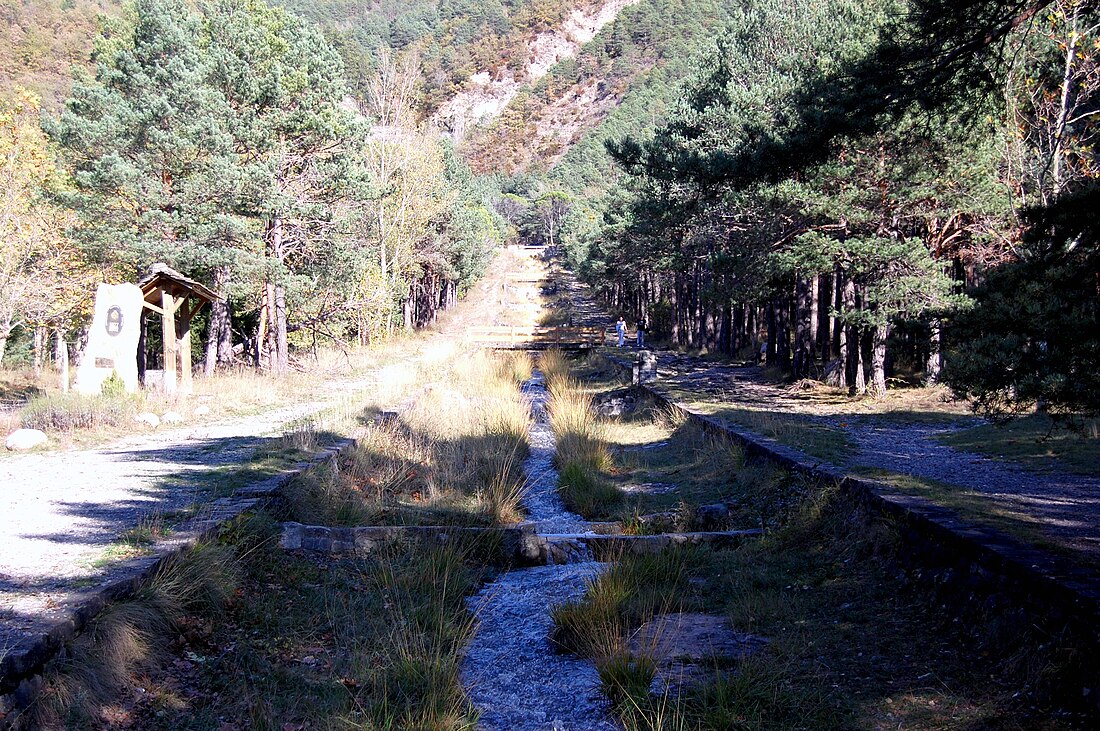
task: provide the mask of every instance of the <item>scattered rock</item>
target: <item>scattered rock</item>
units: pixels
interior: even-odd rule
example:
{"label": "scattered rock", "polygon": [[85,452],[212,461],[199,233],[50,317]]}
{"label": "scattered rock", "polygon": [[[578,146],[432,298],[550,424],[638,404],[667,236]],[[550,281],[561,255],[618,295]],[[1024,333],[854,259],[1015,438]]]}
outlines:
{"label": "scattered rock", "polygon": [[178,423],[183,421],[182,415],[174,411],[169,411],[160,416],[160,422],[165,424],[174,423]]}
{"label": "scattered rock", "polygon": [[194,416],[200,416],[198,417],[209,415],[211,410],[208,406],[204,405],[200,405],[195,408],[192,412]]}
{"label": "scattered rock", "polygon": [[159,426],[161,422],[160,418],[157,414],[150,412],[145,412],[135,417],[135,421],[146,425],[155,428]]}
{"label": "scattered rock", "polygon": [[717,667],[737,662],[761,650],[769,642],[766,638],[734,631],[725,617],[698,613],[674,613],[659,615],[642,626],[631,641],[631,652],[636,655],[648,656],[656,661],[659,669],[654,682],[662,689],[667,688],[678,690],[699,682],[712,675]]}
{"label": "scattered rock", "polygon": [[7,450],[20,451],[28,450],[48,443],[48,437],[45,432],[35,429],[31,429],[21,428],[9,435],[6,441],[6,446]]}
{"label": "scattered rock", "polygon": [[729,506],[723,503],[703,505],[696,508],[694,512],[694,524],[697,529],[702,530],[715,530],[724,527],[728,520],[730,513]]}
{"label": "scattered rock", "polygon": [[637,398],[631,389],[617,389],[597,396],[595,400],[595,409],[602,417],[618,417],[634,412],[637,407]]}

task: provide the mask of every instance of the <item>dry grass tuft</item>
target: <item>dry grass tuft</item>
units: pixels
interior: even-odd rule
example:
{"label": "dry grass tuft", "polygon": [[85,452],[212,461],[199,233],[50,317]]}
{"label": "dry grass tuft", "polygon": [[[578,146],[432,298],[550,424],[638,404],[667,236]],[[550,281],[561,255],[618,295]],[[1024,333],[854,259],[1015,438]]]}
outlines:
{"label": "dry grass tuft", "polygon": [[[583,391],[578,383],[566,374],[552,370],[553,377],[548,379],[549,398],[548,402],[549,420],[556,442],[554,461],[559,470],[559,484],[563,501],[569,509],[591,519],[603,519],[615,517],[621,510],[626,497],[606,476],[614,467],[613,458],[590,397]],[[563,367],[551,359],[551,369]]]}
{"label": "dry grass tuft", "polygon": [[109,605],[71,645],[68,653],[51,662],[44,674],[44,688],[36,701],[19,717],[10,720],[12,729],[64,728],[93,726],[101,721],[101,711],[122,696],[134,681],[134,674],[150,668],[167,653],[180,622],[191,612],[220,612],[240,582],[241,570],[232,550],[223,546],[200,544],[190,550],[163,561],[147,585],[132,598]]}

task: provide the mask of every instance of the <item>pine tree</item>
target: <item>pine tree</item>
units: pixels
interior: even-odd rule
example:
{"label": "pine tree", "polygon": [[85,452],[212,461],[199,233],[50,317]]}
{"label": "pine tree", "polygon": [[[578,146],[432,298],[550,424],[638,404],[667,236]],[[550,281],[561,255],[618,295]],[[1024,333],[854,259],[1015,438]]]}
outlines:
{"label": "pine tree", "polygon": [[136,0],[133,24],[99,45],[94,78],[78,78],[62,115],[48,127],[72,173],[72,191],[63,200],[81,216],[80,240],[99,260],[121,259],[134,269],[161,259],[186,272],[208,265],[212,255],[225,241],[226,232],[242,225],[229,211],[236,186],[236,167],[226,123],[225,99],[206,84],[208,69],[199,46],[199,26],[181,0]]}

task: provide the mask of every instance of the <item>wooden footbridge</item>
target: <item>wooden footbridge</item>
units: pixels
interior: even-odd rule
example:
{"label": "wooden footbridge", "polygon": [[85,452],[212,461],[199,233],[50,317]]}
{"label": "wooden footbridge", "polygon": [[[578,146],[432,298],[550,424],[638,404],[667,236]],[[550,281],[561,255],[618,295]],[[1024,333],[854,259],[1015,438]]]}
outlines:
{"label": "wooden footbridge", "polygon": [[523,350],[538,350],[555,348],[566,350],[586,349],[600,345],[605,341],[606,333],[605,328],[597,326],[578,327],[512,326],[475,326],[467,329],[466,338],[468,342],[479,344],[485,347],[496,349]]}

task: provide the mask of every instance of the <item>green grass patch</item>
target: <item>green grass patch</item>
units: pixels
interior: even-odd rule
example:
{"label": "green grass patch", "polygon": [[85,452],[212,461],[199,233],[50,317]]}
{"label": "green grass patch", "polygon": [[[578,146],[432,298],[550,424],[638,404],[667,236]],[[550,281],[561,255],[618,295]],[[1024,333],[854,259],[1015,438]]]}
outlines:
{"label": "green grass patch", "polygon": [[1100,419],[1077,420],[1053,419],[1049,416],[1036,414],[998,425],[990,424],[957,431],[939,436],[939,441],[953,448],[1023,465],[1036,470],[1053,469],[1095,476],[1100,475]]}
{"label": "green grass patch", "polygon": [[833,427],[807,416],[769,411],[763,411],[725,406],[709,402],[701,402],[688,405],[694,410],[724,419],[763,436],[771,438],[783,445],[797,449],[813,457],[838,464],[844,462],[856,453],[855,444],[842,428]]}
{"label": "green grass patch", "polygon": [[[926,730],[988,728],[1065,728],[1058,712],[1029,707],[1029,692],[1063,672],[1058,663],[1069,648],[1056,648],[1047,634],[1008,614],[989,614],[960,621],[924,592],[899,580],[893,557],[899,548],[892,524],[882,520],[869,521],[834,490],[820,489],[805,494],[782,527],[737,549],[717,551],[703,547],[677,548],[655,556],[626,555],[589,587],[583,599],[555,610],[555,637],[566,649],[595,658],[612,693],[620,718],[627,729],[706,729],[909,728]],[[652,695],[638,691],[649,661],[625,650],[625,641],[649,616],[670,611],[702,612],[728,617],[734,629],[768,639],[765,648],[726,669],[719,662],[703,680],[677,694]]]}
{"label": "green grass patch", "polygon": [[572,461],[559,471],[559,489],[563,502],[569,510],[592,520],[608,520],[621,517],[626,503],[625,494],[602,473],[588,465]]}

